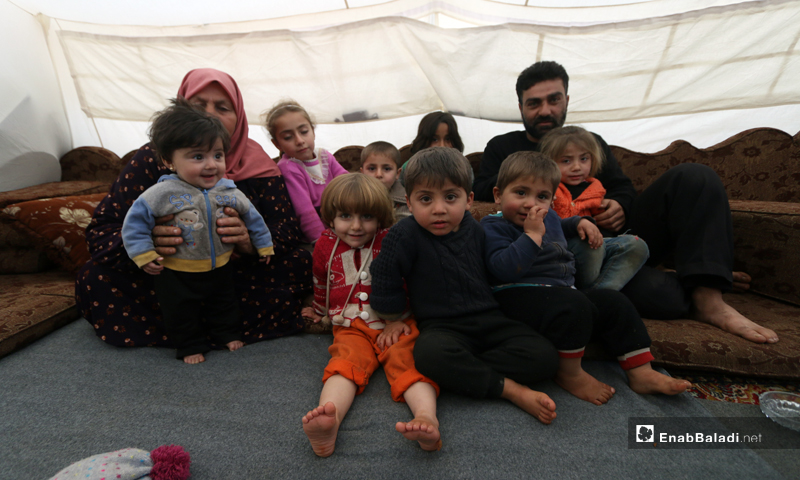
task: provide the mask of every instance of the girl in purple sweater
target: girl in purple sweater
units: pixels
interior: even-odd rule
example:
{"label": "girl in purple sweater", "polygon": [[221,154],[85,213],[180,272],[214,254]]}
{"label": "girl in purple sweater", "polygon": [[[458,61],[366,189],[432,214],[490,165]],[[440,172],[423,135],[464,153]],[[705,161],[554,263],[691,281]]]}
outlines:
{"label": "girl in purple sweater", "polygon": [[348,173],[336,160],[330,152],[315,148],[315,126],[306,110],[292,100],[284,100],[275,105],[268,113],[266,119],[266,127],[272,139],[272,143],[278,148],[282,155],[278,163],[294,208],[300,222],[304,241],[313,245],[325,229],[319,215],[322,192],[330,181],[337,176]]}

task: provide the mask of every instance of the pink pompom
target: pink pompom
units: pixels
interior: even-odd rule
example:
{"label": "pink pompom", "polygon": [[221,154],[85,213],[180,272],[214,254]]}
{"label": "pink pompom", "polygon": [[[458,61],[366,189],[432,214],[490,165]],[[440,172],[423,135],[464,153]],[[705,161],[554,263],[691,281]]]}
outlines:
{"label": "pink pompom", "polygon": [[190,475],[190,455],[181,446],[173,445],[168,446],[164,445],[157,448],[151,452],[151,458],[153,462],[153,467],[149,476],[154,480],[186,480]]}

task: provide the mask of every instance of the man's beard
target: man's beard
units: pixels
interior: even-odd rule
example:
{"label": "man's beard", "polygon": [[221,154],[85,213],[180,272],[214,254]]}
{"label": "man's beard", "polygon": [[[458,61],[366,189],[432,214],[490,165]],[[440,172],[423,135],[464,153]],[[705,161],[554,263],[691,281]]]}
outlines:
{"label": "man's beard", "polygon": [[[566,107],[560,118],[553,115],[535,117],[532,123],[528,123],[524,116],[522,119],[524,127],[529,136],[537,140],[541,140],[544,135],[551,130],[560,127],[564,125],[567,112]],[[543,122],[549,122],[553,125],[539,129],[539,124]]]}

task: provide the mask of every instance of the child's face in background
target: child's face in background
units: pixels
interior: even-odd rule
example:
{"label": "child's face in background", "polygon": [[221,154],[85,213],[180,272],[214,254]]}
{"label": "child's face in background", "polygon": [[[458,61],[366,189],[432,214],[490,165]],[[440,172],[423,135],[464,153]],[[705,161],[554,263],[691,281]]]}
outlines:
{"label": "child's face in background", "polygon": [[310,122],[302,112],[287,112],[275,120],[275,133],[272,141],[275,147],[290,157],[303,161],[313,160],[315,157],[315,134]]}
{"label": "child's face in background", "polygon": [[453,145],[449,135],[449,126],[445,123],[440,123],[438,126],[433,139],[429,147],[434,147],[438,146],[452,148]]}
{"label": "child's face in background", "polygon": [[213,147],[208,151],[205,146],[184,148],[175,150],[170,160],[165,161],[166,165],[176,173],[180,179],[198,188],[207,189],[214,187],[219,180],[223,177],[226,171],[225,158],[222,139],[217,139]]}
{"label": "child's face in background", "polygon": [[348,245],[353,248],[360,248],[372,241],[378,229],[378,220],[373,215],[367,214],[345,212],[337,211],[336,216],[331,227],[339,239]]}
{"label": "child's face in background", "polygon": [[416,187],[406,199],[409,210],[418,224],[433,234],[439,236],[445,235],[458,230],[466,211],[471,208],[473,201],[473,192],[468,194],[465,190],[448,180],[439,188],[424,184]]}
{"label": "child's face in background", "polygon": [[366,159],[360,169],[361,173],[377,178],[390,190],[398,175],[398,168],[394,161],[385,155],[379,154],[371,154]]}
{"label": "child's face in background", "polygon": [[529,212],[535,205],[549,211],[554,195],[552,184],[539,179],[528,177],[515,179],[501,192],[494,186],[495,203],[499,204],[504,218],[518,226],[522,227]]}
{"label": "child's face in background", "polygon": [[578,185],[588,179],[591,170],[593,158],[589,152],[573,143],[569,143],[560,157],[555,159],[558,166],[561,172],[561,182],[567,185]]}

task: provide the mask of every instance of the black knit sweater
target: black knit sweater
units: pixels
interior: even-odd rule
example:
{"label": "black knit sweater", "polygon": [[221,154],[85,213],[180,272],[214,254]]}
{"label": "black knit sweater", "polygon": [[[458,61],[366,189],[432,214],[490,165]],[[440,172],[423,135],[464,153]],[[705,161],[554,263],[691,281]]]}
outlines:
{"label": "black knit sweater", "polygon": [[489,285],[483,256],[485,239],[483,229],[469,212],[465,212],[458,231],[442,236],[436,236],[421,227],[413,217],[405,218],[392,227],[383,241],[381,251],[371,265],[372,283],[371,306],[378,312],[390,314],[404,311],[406,305],[406,293],[403,288],[404,282],[407,286],[411,309],[418,322],[433,318],[444,318],[475,314],[498,307]]}

